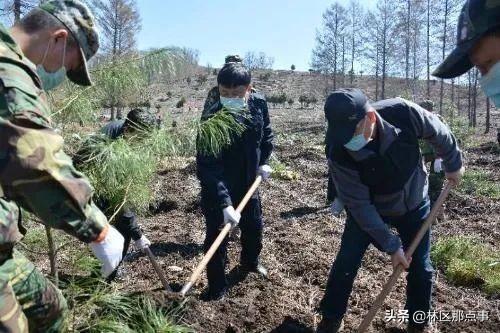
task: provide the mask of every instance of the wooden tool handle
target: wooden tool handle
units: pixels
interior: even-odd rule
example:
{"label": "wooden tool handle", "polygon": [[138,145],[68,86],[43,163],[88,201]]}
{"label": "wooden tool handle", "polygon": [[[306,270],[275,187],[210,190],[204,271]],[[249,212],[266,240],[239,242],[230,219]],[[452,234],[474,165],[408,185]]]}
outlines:
{"label": "wooden tool handle", "polygon": [[164,289],[168,291],[168,292],[172,292],[172,291],[163,273],[163,272],[158,264],[154,255],[149,247],[147,247],[143,249],[144,251],[148,256],[152,264],[154,269],[159,277],[163,285]]}
{"label": "wooden tool handle", "polygon": [[[180,292],[181,297],[184,297],[198,279],[208,263],[211,259],[231,229],[232,225],[228,223],[223,228],[216,239],[193,272],[190,277],[187,283],[185,284]],[[237,212],[241,214],[244,208],[263,180],[262,176],[258,176],[236,209]]]}
{"label": "wooden tool handle", "polygon": [[[386,298],[396,283],[399,277],[405,269],[400,264],[394,271],[380,293],[377,297],[369,311],[359,326],[357,332],[365,332],[383,304]],[[429,215],[417,233],[414,239],[405,254],[408,258],[412,256],[424,236],[436,218],[452,187],[451,183],[447,182],[444,188],[435,203]]]}

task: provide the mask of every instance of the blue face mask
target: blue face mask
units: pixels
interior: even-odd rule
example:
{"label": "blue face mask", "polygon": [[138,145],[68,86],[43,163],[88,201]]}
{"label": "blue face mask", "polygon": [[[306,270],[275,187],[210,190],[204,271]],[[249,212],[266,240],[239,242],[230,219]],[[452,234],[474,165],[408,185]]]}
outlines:
{"label": "blue face mask", "polygon": [[222,97],[221,95],[220,100],[221,104],[227,109],[231,111],[240,111],[246,108],[246,102],[245,98],[232,98]]}
{"label": "blue face mask", "polygon": [[366,126],[366,119],[361,134],[354,136],[348,143],[344,145],[344,147],[351,151],[358,151],[360,150],[368,144],[370,140],[366,139],[364,134]]}
{"label": "blue face mask", "polygon": [[65,61],[66,43],[63,50],[62,65],[60,69],[55,72],[48,72],[43,65],[47,56],[48,51],[50,47],[49,43],[41,64],[37,65],[37,73],[41,80],[44,91],[49,91],[54,89],[64,82],[66,77],[67,71],[65,67]]}
{"label": "blue face mask", "polygon": [[66,75],[66,69],[63,65],[58,71],[51,73],[46,71],[42,65],[37,65],[37,73],[41,79],[43,88],[46,92],[54,89],[64,82]]}
{"label": "blue face mask", "polygon": [[493,102],[495,104],[496,108],[500,108],[500,60],[491,68],[487,74],[480,78],[480,84],[486,96],[490,98]]}

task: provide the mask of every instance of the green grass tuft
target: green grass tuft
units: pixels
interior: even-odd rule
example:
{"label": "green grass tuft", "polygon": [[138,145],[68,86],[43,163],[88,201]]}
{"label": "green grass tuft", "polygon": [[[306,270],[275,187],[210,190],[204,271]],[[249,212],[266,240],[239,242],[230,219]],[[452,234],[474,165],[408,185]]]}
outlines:
{"label": "green grass tuft", "polygon": [[95,278],[87,277],[74,278],[64,285],[62,289],[70,308],[67,318],[65,332],[109,332],[124,333],[128,332],[163,333],[173,333],[192,332],[192,330],[174,323],[175,312],[166,310],[156,306],[154,301],[144,296],[133,296],[124,294],[115,287]]}
{"label": "green grass tuft", "polygon": [[270,165],[273,170],[271,177],[278,179],[291,181],[299,179],[299,173],[295,171],[288,169],[286,165],[280,161],[278,159],[275,155],[272,155],[270,161]]}
{"label": "green grass tuft", "polygon": [[452,283],[463,286],[474,287],[479,287],[485,292],[490,295],[500,294],[500,255],[491,248],[470,237],[464,237],[458,236],[443,239],[437,242],[433,247],[431,253],[432,259],[440,269],[444,271],[446,276]]}
{"label": "green grass tuft", "polygon": [[493,199],[500,199],[500,184],[492,179],[492,178],[487,172],[480,170],[467,169],[465,173],[461,184],[459,188],[461,192],[471,195],[487,197]]}

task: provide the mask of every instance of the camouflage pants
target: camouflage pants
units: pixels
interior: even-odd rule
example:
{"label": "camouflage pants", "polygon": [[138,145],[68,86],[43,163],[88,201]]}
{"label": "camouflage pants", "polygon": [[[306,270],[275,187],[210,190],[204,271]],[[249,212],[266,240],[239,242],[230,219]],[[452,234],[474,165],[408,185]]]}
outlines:
{"label": "camouflage pants", "polygon": [[66,302],[60,291],[38,270],[34,266],[24,255],[14,250],[12,255],[0,265],[0,333],[35,332],[61,332],[64,320],[64,314],[67,308]]}

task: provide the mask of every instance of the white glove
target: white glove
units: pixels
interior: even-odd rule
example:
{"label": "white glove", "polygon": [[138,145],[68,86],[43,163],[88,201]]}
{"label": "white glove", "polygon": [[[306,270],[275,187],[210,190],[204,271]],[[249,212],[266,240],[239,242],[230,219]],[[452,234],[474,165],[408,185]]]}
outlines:
{"label": "white glove", "polygon": [[334,202],[332,203],[330,208],[332,213],[335,217],[337,217],[341,214],[344,209],[344,204],[339,198],[335,198]]}
{"label": "white glove", "polygon": [[97,259],[99,259],[102,264],[101,270],[101,274],[103,278],[107,278],[118,266],[121,262],[124,245],[124,238],[114,227],[110,225],[108,229],[107,233],[104,239],[100,242],[93,242],[89,244],[93,252]]}
{"label": "white glove", "polygon": [[149,239],[145,236],[143,234],[142,237],[134,242],[135,246],[138,250],[143,250],[151,245],[151,243]]}
{"label": "white glove", "polygon": [[236,211],[233,206],[229,206],[223,209],[224,222],[225,224],[229,223],[233,225],[234,225],[238,224],[241,218],[241,214]]}
{"label": "white glove", "polygon": [[443,159],[439,158],[435,160],[433,165],[433,169],[435,173],[441,173],[443,169],[442,168],[442,160]]}
{"label": "white glove", "polygon": [[258,175],[262,176],[262,177],[264,181],[268,180],[273,170],[269,165],[263,165],[259,167],[258,171]]}

